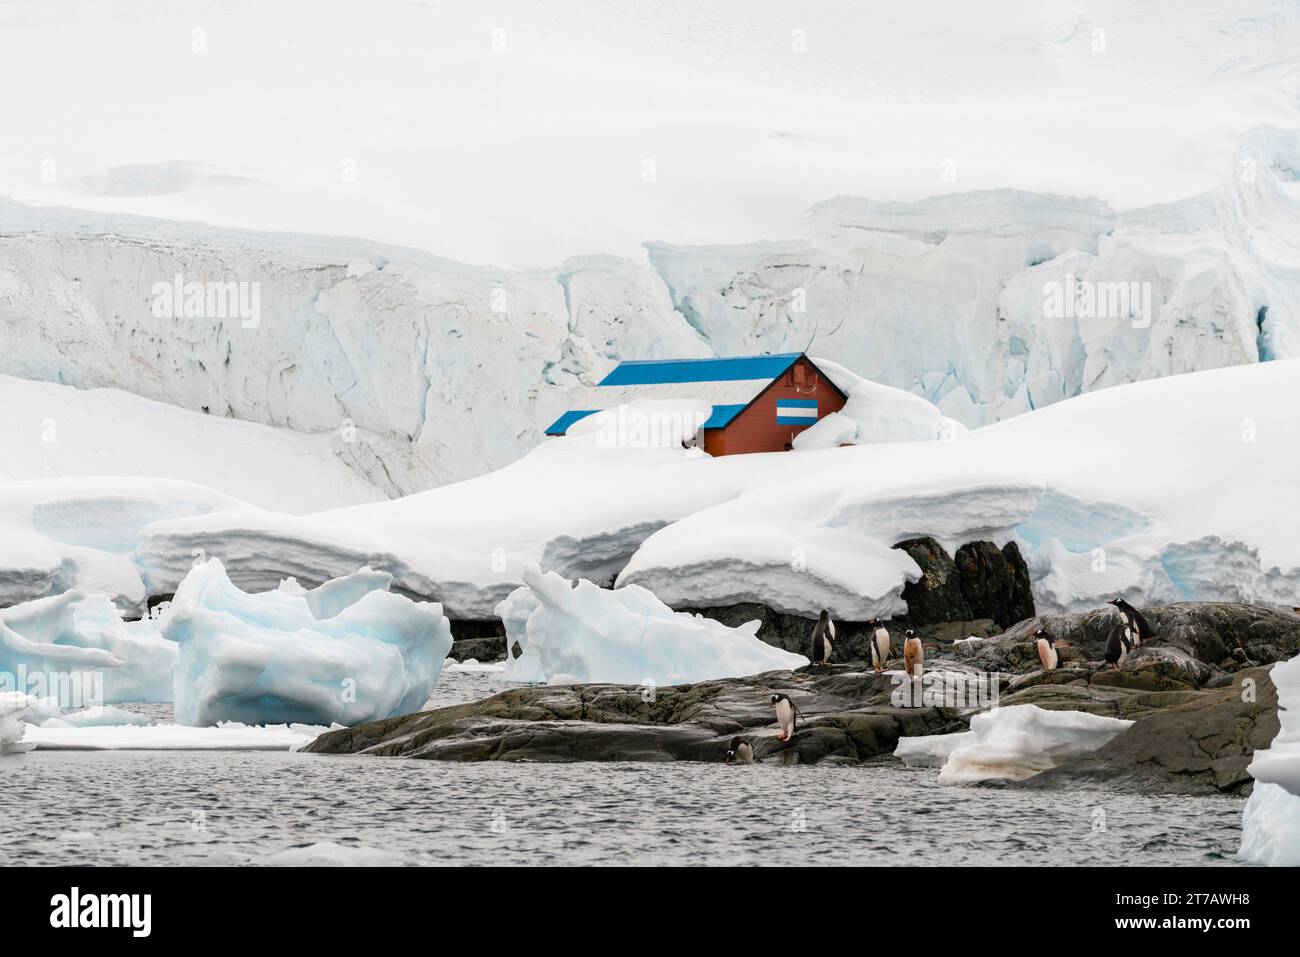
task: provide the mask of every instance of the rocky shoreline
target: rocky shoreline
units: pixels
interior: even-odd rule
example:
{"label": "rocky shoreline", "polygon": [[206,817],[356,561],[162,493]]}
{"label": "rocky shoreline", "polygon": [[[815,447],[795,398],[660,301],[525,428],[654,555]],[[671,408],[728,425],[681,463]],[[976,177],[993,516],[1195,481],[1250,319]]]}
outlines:
{"label": "rocky shoreline", "polygon": [[[1134,652],[1120,669],[1101,667],[1101,649],[1114,617],[1110,611],[1030,618],[993,637],[971,642],[927,641],[927,670],[975,676],[996,675],[999,705],[1033,704],[1049,710],[1074,710],[1134,720],[1133,726],[1091,756],[1038,774],[1015,786],[1046,787],[1089,783],[1163,793],[1248,793],[1252,782],[1245,769],[1255,748],[1266,746],[1278,730],[1276,691],[1268,677],[1268,666],[1300,652],[1300,616],[1257,607],[1224,603],[1189,603],[1143,609],[1160,637]],[[464,761],[722,761],[733,735],[750,741],[758,760],[790,764],[893,764],[898,738],[964,731],[976,709],[940,706],[898,707],[901,675],[875,674],[860,660],[659,689],[603,684],[515,688],[477,702],[379,721],[321,735],[306,751]],[[804,716],[791,742],[779,741],[767,698],[773,691],[788,694]],[[1041,625],[1065,643],[1063,667],[1042,672],[1029,636]],[[896,633],[893,652],[902,650]]]}

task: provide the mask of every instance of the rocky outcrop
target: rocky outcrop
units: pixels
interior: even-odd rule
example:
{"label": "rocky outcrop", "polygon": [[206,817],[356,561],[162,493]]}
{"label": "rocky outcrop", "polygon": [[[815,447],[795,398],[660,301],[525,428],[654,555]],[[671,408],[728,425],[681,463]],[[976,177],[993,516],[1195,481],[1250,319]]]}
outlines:
{"label": "rocky outcrop", "polygon": [[505,658],[506,651],[504,626],[499,619],[485,620],[451,620],[453,643],[448,656],[458,661],[462,661],[472,658],[480,662],[494,662]]}
{"label": "rocky outcrop", "polygon": [[[1280,660],[1300,651],[1300,616],[1247,606],[1207,603],[1142,609],[1160,636],[1132,655],[1120,669],[1103,667],[1098,660],[1110,623],[1106,611],[1031,619],[996,637],[954,645],[934,639],[943,629],[928,629],[927,671],[979,677],[997,684],[1000,705],[1032,704],[1051,710],[1074,710],[1135,721],[1134,725],[1091,756],[1038,775],[1014,786],[1045,787],[1096,783],[1162,793],[1244,793],[1251,785],[1245,769],[1255,749],[1269,743],[1277,732],[1277,698],[1264,666],[1238,664],[1243,658]],[[319,753],[358,753],[440,760],[632,761],[722,760],[733,735],[749,740],[760,760],[788,763],[895,763],[891,755],[900,737],[963,731],[975,711],[952,703],[899,698],[901,674],[874,675],[862,661],[665,688],[607,685],[515,688],[481,701],[329,732],[306,749]],[[1041,671],[1029,636],[1040,624],[1069,642],[1066,664],[1052,672]],[[792,741],[780,742],[768,699],[774,691],[790,695],[803,715]],[[791,623],[768,612],[763,625],[779,635],[799,625],[799,640],[806,640],[803,618]],[[762,616],[766,609],[733,605],[736,621]]]}
{"label": "rocky outcrop", "polygon": [[934,539],[926,537],[904,541],[893,546],[906,552],[921,568],[921,578],[905,586],[902,595],[908,606],[908,619],[914,626],[988,618],[1004,628],[1035,615],[1027,566],[1016,544],[1008,543],[1002,550],[988,540],[963,544],[952,558]]}

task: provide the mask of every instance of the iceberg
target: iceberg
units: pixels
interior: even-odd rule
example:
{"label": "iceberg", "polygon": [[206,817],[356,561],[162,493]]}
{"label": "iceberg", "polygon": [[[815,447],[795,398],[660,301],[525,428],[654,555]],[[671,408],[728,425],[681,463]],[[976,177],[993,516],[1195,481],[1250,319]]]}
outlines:
{"label": "iceberg", "polygon": [[28,706],[29,695],[21,692],[0,692],[0,754],[20,753],[31,749],[36,745],[24,740],[27,727],[23,719]]}
{"label": "iceberg", "polygon": [[127,623],[108,596],[73,590],[55,596],[34,600],[0,611],[0,686],[12,682],[13,690],[57,698],[59,706],[68,707],[117,702],[164,702],[172,700],[171,673],[178,646],[160,635],[155,621],[148,619]]}
{"label": "iceberg", "polygon": [[1016,705],[996,708],[976,715],[971,719],[969,732],[948,735],[920,736],[901,739],[894,753],[910,766],[931,767],[941,764],[939,783],[946,785],[967,784],[996,779],[1022,780],[1096,750],[1131,726],[1132,721],[1088,714],[1084,712],[1047,710],[1034,705]]}
{"label": "iceberg", "polygon": [[[802,667],[809,662],[805,657],[778,649],[757,638],[757,620],[735,628],[688,613],[675,612],[646,589],[635,585],[609,590],[582,579],[574,585],[554,572],[543,572],[534,564],[523,569],[524,584],[496,607],[507,632],[508,663],[503,677],[514,682],[584,683],[603,682],[623,684],[672,685]],[[522,653],[514,656],[516,642]]]}
{"label": "iceberg", "polygon": [[24,743],[33,749],[85,751],[106,750],[182,750],[186,751],[259,750],[279,751],[298,750],[332,728],[299,724],[258,726],[253,727],[237,722],[224,722],[214,727],[195,728],[176,724],[92,726],[72,727],[28,726]]}
{"label": "iceberg", "polygon": [[1270,866],[1300,866],[1300,656],[1273,666],[1269,676],[1278,690],[1279,731],[1268,749],[1257,751],[1248,769],[1256,782],[1243,813],[1243,833],[1238,858],[1251,863]]}
{"label": "iceberg", "polygon": [[450,624],[439,604],[415,601],[387,591],[385,577],[366,570],[317,589],[317,609],[336,613],[318,619],[306,595],[280,589],[251,595],[231,583],[221,562],[215,558],[195,567],[182,582],[161,620],[162,634],[180,646],[173,670],[174,705],[179,724],[200,727],[231,720],[253,725],[286,724],[351,725],[415,711],[423,705],[435,685],[452,642]]}

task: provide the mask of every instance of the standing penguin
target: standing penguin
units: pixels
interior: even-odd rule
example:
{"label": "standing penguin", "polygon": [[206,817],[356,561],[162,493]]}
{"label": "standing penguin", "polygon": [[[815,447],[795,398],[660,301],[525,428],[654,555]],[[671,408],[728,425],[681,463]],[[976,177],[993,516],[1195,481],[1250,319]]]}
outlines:
{"label": "standing penguin", "polygon": [[1114,665],[1118,668],[1133,649],[1134,645],[1128,636],[1128,628],[1117,623],[1111,630],[1104,649],[1104,663],[1110,665]]}
{"label": "standing penguin", "polygon": [[835,636],[835,628],[828,611],[823,609],[814,627],[812,637],[812,653],[811,660],[814,665],[827,665],[832,649],[831,639]]}
{"label": "standing penguin", "polygon": [[867,623],[870,633],[870,648],[871,662],[875,673],[882,673],[886,663],[890,656],[891,645],[889,632],[878,618],[872,618]]}
{"label": "standing penguin", "polygon": [[1138,647],[1145,641],[1155,637],[1154,630],[1138,610],[1121,597],[1107,601],[1118,610],[1124,622],[1125,635],[1128,639],[1131,647]]}
{"label": "standing penguin", "polygon": [[921,677],[923,673],[923,664],[924,654],[921,642],[912,629],[905,630],[904,653],[905,668],[908,675],[915,678]]}
{"label": "standing penguin", "polygon": [[754,763],[754,752],[751,745],[737,736],[732,739],[726,754],[726,763],[750,764]]}
{"label": "standing penguin", "polygon": [[1034,635],[1037,654],[1043,669],[1047,671],[1054,670],[1059,666],[1060,660],[1059,653],[1054,644],[1054,638],[1042,628],[1038,628]]}
{"label": "standing penguin", "polygon": [[773,693],[770,698],[770,706],[774,709],[780,730],[777,738],[782,741],[789,741],[797,727],[797,710],[794,704],[787,695],[780,693]]}

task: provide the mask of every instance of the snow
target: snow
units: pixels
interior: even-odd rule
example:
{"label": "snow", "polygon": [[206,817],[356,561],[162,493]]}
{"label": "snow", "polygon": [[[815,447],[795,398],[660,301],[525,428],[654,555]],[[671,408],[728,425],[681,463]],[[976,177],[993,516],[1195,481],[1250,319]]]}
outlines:
{"label": "snow", "polygon": [[942,414],[936,406],[917,395],[864,379],[838,364],[823,358],[814,358],[814,362],[848,397],[844,409],[823,418],[815,425],[796,436],[793,443],[795,450],[837,447],[842,444],[866,444],[953,439],[968,431],[964,425]]}
{"label": "snow", "polygon": [[0,422],[0,474],[13,479],[47,479],[59,476],[123,476],[170,479],[200,484],[261,507],[297,514],[385,499],[387,495],[346,467],[331,449],[338,437],[331,434],[311,434],[182,409],[115,389],[85,389],[0,375],[0,407],[6,411]]}
{"label": "snow", "polygon": [[175,724],[72,727],[27,727],[25,741],[38,750],[265,750],[274,751],[297,750],[332,728],[302,724],[250,726],[237,722],[222,722],[216,726],[197,728]]}
{"label": "snow", "polygon": [[148,591],[134,555],[142,529],[159,520],[247,508],[241,501],[196,484],[163,479],[107,477],[68,477],[39,480],[0,482],[0,608],[73,589],[105,594],[128,614],[142,615]]}
{"label": "snow", "polygon": [[324,612],[342,606],[335,614],[317,619],[307,597],[279,589],[257,594],[244,593],[230,581],[221,562],[214,558],[194,568],[182,582],[161,621],[162,634],[180,645],[172,674],[177,722],[197,728],[232,720],[253,724],[294,723],[351,725],[417,711],[430,696],[452,642],[450,627],[440,605],[420,602],[385,591],[386,579],[365,570],[342,582],[331,582],[316,595]]}
{"label": "snow", "polygon": [[1016,541],[1027,559],[1039,613],[1086,610],[1118,594],[1137,604],[1189,600],[1243,601],[1290,608],[1300,576],[1300,513],[1272,505],[1290,500],[1300,457],[1300,422],[1287,411],[1300,403],[1300,359],[1173,376],[1087,394],[953,439],[713,458],[692,449],[605,447],[589,432],[548,440],[516,463],[485,476],[400,499],[300,517],[253,510],[221,512],[154,523],[143,529],[134,558],[154,593],[173,591],[200,547],[220,555],[234,582],[247,589],[273,589],[289,574],[316,583],[366,565],[392,573],[394,589],[440,599],[452,618],[488,619],[498,603],[521,584],[524,564],[576,575],[589,542],[596,556],[590,577],[644,586],[675,609],[761,601],[777,610],[813,616],[824,607],[846,621],[895,616],[906,610],[901,589],[920,572],[909,556],[889,546],[905,538],[930,534],[951,551],[969,540]]}
{"label": "snow", "polygon": [[0,755],[24,752],[32,749],[33,745],[24,739],[27,726],[23,721],[28,703],[28,694],[21,692],[7,691],[0,693]]}
{"label": "snow", "polygon": [[150,719],[140,714],[111,706],[105,705],[65,713],[47,718],[38,724],[43,728],[75,728],[137,726],[148,726],[154,724]]}
{"label": "snow", "polygon": [[[514,682],[584,683],[595,682],[650,685],[672,685],[802,667],[808,659],[773,647],[757,639],[757,620],[735,628],[690,614],[673,612],[650,592],[634,585],[610,591],[583,580],[574,585],[555,573],[528,564],[523,571],[524,584],[496,608],[507,630],[506,641],[511,657],[503,677]],[[512,656],[515,642],[523,649],[518,659]]]}
{"label": "snow", "polygon": [[959,785],[997,779],[1022,780],[1096,750],[1127,729],[1134,722],[1075,711],[1046,710],[1032,704],[996,708],[973,715],[969,732],[949,735],[902,738],[895,753],[911,766],[934,766],[942,762],[939,780],[942,785]]}
{"label": "snow", "polygon": [[1278,691],[1278,716],[1280,728],[1269,748],[1256,751],[1248,769],[1256,783],[1244,809],[1242,843],[1238,856],[1245,861],[1266,866],[1300,866],[1300,657],[1294,657],[1288,661],[1275,665],[1269,674]]}
{"label": "snow", "polygon": [[112,702],[162,702],[172,700],[172,666],[178,647],[160,635],[154,621],[123,622],[121,613],[104,594],[88,594],[76,589],[54,596],[16,605],[0,612],[0,682],[13,681],[16,691],[77,697],[60,703],[72,705]]}

